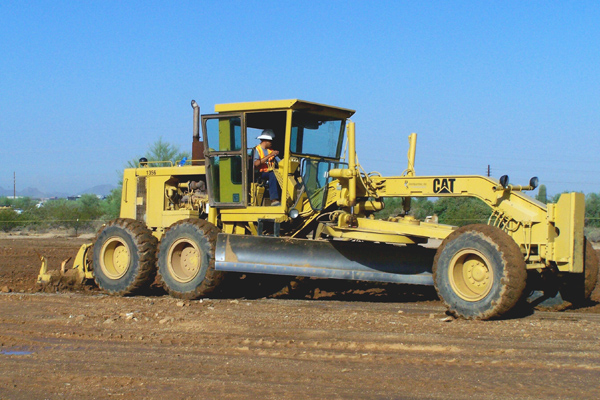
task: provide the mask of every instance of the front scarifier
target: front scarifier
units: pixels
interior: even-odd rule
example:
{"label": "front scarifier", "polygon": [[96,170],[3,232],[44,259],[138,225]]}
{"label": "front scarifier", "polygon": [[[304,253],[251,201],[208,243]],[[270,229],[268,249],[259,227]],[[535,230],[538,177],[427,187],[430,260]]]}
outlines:
{"label": "front scarifier", "polygon": [[94,278],[98,286],[111,295],[127,295],[136,293],[144,289],[153,281],[156,272],[155,259],[157,240],[146,226],[140,222],[132,219],[119,218],[102,227],[99,232],[94,243],[92,262],[94,270]]}
{"label": "front scarifier", "polygon": [[213,292],[223,278],[224,273],[215,270],[215,246],[219,229],[207,221],[192,218],[176,222],[166,231],[161,241],[158,252],[158,272],[165,288],[172,296],[184,299],[196,299]]}
{"label": "front scarifier", "polygon": [[433,278],[437,292],[452,314],[469,319],[490,319],[500,317],[512,309],[520,300],[525,289],[527,272],[522,254],[518,246],[511,237],[501,230],[495,227],[477,224],[460,228],[447,237],[439,248],[434,259]]}

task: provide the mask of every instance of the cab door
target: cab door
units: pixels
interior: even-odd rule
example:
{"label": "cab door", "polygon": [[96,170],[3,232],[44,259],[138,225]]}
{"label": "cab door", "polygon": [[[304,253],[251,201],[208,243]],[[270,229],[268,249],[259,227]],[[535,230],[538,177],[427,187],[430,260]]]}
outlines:
{"label": "cab door", "polygon": [[228,208],[247,207],[247,174],[246,170],[247,160],[245,126],[243,114],[219,114],[202,116],[202,125],[205,148],[207,183],[209,194],[209,203],[211,207]]}

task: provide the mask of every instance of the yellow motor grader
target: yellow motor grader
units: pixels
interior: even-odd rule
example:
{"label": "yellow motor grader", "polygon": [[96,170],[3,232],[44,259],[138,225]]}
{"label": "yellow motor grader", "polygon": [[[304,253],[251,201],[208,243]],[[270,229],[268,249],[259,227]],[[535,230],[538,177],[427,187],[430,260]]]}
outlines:
{"label": "yellow motor grader", "polygon": [[[564,193],[556,204],[542,204],[522,192],[535,189],[539,181],[533,177],[527,185],[512,185],[506,175],[498,179],[480,176],[416,176],[415,171],[416,134],[409,135],[408,168],[398,177],[364,172],[357,161],[353,110],[293,99],[216,105],[214,114],[200,116],[199,106],[192,100],[194,114],[192,160],[177,163],[141,161],[140,167],[124,170],[120,217],[101,228],[92,246],[83,246],[76,260],[81,276],[93,277],[98,286],[110,294],[129,295],[148,287],[158,274],[166,290],[177,298],[194,299],[208,295],[220,285],[226,271],[249,273],[433,285],[451,313],[469,319],[487,319],[501,317],[519,305],[531,290],[541,290],[575,304],[589,298],[598,277],[598,259],[584,236],[584,194]],[[476,197],[490,207],[488,223],[457,227],[416,220],[410,214],[411,197]],[[274,133],[272,144],[281,158],[273,169],[282,202],[271,204],[268,185],[253,163],[256,139],[266,128]],[[385,198],[402,197],[403,213],[387,220],[376,219],[376,212],[385,208]],[[437,250],[423,246],[430,238],[443,240]],[[91,262],[85,253],[92,247]]]}

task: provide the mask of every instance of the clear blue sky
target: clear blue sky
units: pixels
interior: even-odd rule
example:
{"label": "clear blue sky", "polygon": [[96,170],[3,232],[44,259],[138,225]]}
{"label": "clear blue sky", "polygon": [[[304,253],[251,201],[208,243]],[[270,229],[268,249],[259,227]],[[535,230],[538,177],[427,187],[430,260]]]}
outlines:
{"label": "clear blue sky", "polygon": [[197,99],[203,113],[212,113],[215,103],[297,98],[355,109],[360,163],[368,170],[390,175],[400,174],[406,166],[407,135],[418,132],[416,174],[484,174],[489,163],[494,177],[509,173],[512,183],[525,183],[536,174],[552,194],[568,190],[600,193],[600,1],[378,1],[195,1],[191,2],[117,1],[4,1],[0,3],[0,187],[11,188],[16,170],[18,190],[28,187],[74,193],[91,186],[118,182],[118,171],[160,137],[187,150],[191,148],[192,124],[191,99]]}

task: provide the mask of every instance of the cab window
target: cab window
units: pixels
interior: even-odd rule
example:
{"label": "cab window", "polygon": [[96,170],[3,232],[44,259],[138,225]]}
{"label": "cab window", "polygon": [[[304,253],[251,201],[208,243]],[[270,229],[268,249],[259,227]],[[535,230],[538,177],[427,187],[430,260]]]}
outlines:
{"label": "cab window", "polygon": [[341,154],[344,135],[345,120],[326,117],[316,114],[301,111],[297,111],[293,113],[292,121],[291,142],[291,152],[298,155],[308,155],[326,158],[330,158],[339,159]]}

